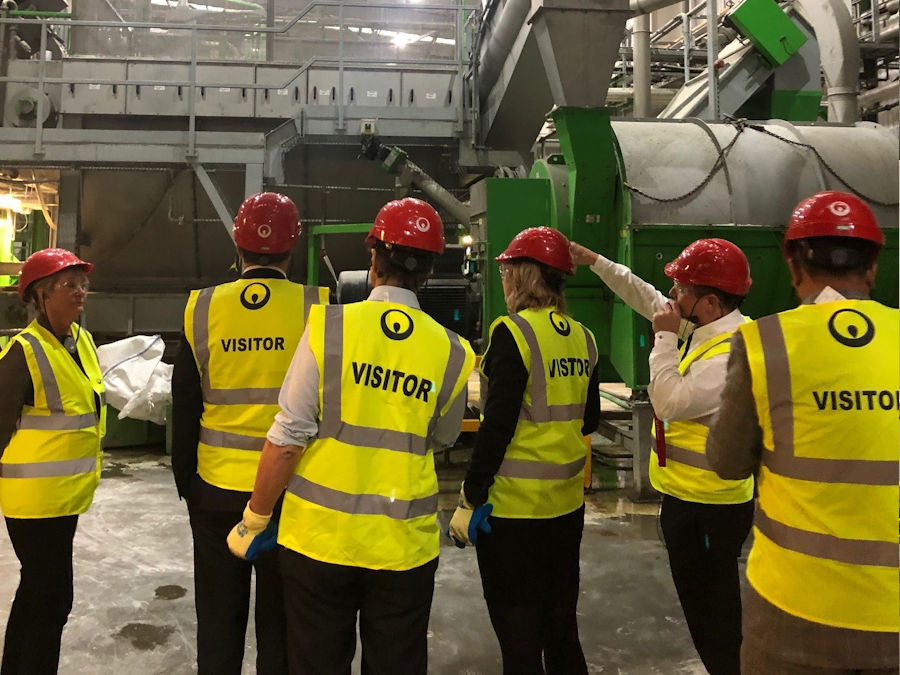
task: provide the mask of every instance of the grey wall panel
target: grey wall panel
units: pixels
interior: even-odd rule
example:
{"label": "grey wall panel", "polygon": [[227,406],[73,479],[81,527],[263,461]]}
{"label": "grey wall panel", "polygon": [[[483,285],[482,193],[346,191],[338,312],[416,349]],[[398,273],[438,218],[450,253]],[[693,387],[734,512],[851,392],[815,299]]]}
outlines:
{"label": "grey wall panel", "polygon": [[[62,86],[61,104],[63,113],[82,114],[124,114],[126,106],[126,87],[122,85],[113,85],[94,83],[71,84]],[[124,61],[68,60],[62,63],[62,78],[67,80],[72,79],[94,79],[98,81],[116,81],[123,82],[126,78],[126,65]]]}
{"label": "grey wall panel", "polygon": [[[155,85],[129,85],[126,102],[126,113],[134,115],[177,115],[182,116],[188,114],[188,87],[163,84]],[[170,81],[188,82],[189,77],[189,67],[186,63],[128,62],[128,80],[165,82]]]}
{"label": "grey wall panel", "polygon": [[290,67],[279,67],[257,66],[255,80],[257,84],[270,84],[275,86],[256,90],[256,97],[255,116],[260,117],[288,118],[297,117],[306,99],[307,85],[307,72],[303,73],[286,87],[282,87],[297,69]]}
{"label": "grey wall panel", "polygon": [[220,117],[253,117],[254,99],[254,91],[245,86],[254,82],[254,66],[200,64],[197,69],[198,95],[196,103],[196,112],[197,116]]}
{"label": "grey wall panel", "polygon": [[404,72],[402,76],[402,105],[406,107],[426,108],[449,107],[455,107],[458,94],[456,85],[457,79],[455,73],[443,72]]}

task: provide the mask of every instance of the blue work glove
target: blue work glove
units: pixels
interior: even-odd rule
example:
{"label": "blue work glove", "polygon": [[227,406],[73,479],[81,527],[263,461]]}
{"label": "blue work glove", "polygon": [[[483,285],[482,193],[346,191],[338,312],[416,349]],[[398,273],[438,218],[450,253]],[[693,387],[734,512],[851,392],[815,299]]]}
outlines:
{"label": "blue work glove", "polygon": [[261,553],[275,548],[277,543],[278,523],[271,520],[271,514],[263,516],[253,512],[248,504],[243,513],[242,521],[235,526],[228,535],[227,540],[228,547],[235,556],[250,561],[255,560]]}
{"label": "blue work glove", "polygon": [[448,534],[453,543],[459,548],[476,545],[479,532],[489,533],[491,529],[488,518],[492,511],[494,505],[487,503],[474,508],[466,499],[463,488],[461,487],[459,504],[451,519]]}

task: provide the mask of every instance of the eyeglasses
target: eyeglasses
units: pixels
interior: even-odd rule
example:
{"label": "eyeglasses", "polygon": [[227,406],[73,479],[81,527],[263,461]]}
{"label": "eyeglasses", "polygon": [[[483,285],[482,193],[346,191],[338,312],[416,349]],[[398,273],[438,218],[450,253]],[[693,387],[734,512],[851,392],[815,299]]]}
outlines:
{"label": "eyeglasses", "polygon": [[85,293],[89,292],[90,284],[88,280],[79,281],[77,280],[70,279],[59,282],[58,286],[65,289],[71,293],[83,292]]}

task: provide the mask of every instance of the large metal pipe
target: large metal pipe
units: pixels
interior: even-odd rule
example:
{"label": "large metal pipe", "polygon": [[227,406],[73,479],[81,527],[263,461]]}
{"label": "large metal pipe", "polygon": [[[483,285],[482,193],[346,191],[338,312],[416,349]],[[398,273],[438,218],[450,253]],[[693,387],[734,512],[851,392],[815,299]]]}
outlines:
{"label": "large metal pipe", "polygon": [[846,123],[858,121],[858,106],[857,97],[860,56],[859,46],[851,15],[844,0],[800,0],[799,5],[802,13],[809,21],[813,28],[819,45],[821,66],[825,76],[829,111],[829,121]]}
{"label": "large metal pipe", "polygon": [[719,93],[718,73],[715,64],[718,57],[719,46],[718,33],[718,6],[716,0],[707,0],[707,65],[708,87],[708,109],[713,120],[718,120],[720,116]]}
{"label": "large metal pipe", "polygon": [[496,12],[495,19],[481,29],[486,31],[482,41],[479,56],[478,87],[480,95],[484,98],[490,92],[497,80],[512,46],[520,30],[527,18],[531,5],[531,0],[506,0],[505,4]]}
{"label": "large metal pipe", "polygon": [[630,9],[637,15],[646,14],[681,2],[681,0],[630,0]]}
{"label": "large metal pipe", "polygon": [[651,89],[650,70],[650,14],[643,14],[634,18],[633,33],[633,68],[634,102],[633,117],[638,118],[647,118],[651,116],[650,87]]}

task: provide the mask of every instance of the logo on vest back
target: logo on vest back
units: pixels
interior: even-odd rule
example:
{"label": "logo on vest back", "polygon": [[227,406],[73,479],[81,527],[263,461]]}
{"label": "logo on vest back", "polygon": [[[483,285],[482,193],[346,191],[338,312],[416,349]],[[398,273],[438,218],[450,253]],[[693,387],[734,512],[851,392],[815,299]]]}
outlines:
{"label": "logo on vest back", "polygon": [[250,310],[256,310],[265,306],[271,297],[271,292],[268,286],[258,282],[254,282],[245,287],[241,293],[240,298],[241,304],[246,308]]}
{"label": "logo on vest back", "polygon": [[875,326],[868,317],[857,310],[844,308],[839,310],[832,315],[828,322],[828,328],[833,338],[841,344],[853,348],[862,347],[868,344],[873,340],[875,333]]}
{"label": "logo on vest back", "polygon": [[568,336],[571,332],[571,326],[569,321],[564,316],[553,311],[551,311],[549,315],[550,321],[557,333],[563,336]]}
{"label": "logo on vest back", "polygon": [[390,309],[383,313],[380,320],[381,328],[386,337],[392,340],[403,340],[407,338],[412,334],[414,326],[411,316],[401,310],[395,309]]}

